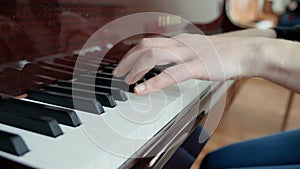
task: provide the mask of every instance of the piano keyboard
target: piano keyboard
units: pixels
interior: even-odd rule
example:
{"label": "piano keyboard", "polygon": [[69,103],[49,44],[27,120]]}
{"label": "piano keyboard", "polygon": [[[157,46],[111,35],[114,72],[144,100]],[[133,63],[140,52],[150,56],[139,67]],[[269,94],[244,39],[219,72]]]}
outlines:
{"label": "piano keyboard", "polygon": [[[106,60],[101,64],[99,72],[89,72],[83,69],[75,80],[70,81],[76,60],[76,56],[67,56],[63,58],[56,58],[51,62],[29,63],[23,67],[22,71],[17,70],[20,75],[24,73],[35,73],[39,76],[29,77],[34,83],[23,87],[20,91],[26,90],[26,96],[20,99],[9,97],[3,97],[0,102],[0,156],[18,163],[35,168],[56,168],[65,169],[72,168],[76,169],[91,168],[118,168],[125,164],[127,160],[143,147],[153,137],[193,102],[211,91],[212,83],[196,80],[189,80],[172,86],[161,91],[155,92],[147,96],[139,96],[132,93],[135,85],[127,85],[121,78],[114,79],[111,72],[117,63],[111,60]],[[205,101],[198,112],[208,112],[212,101]],[[153,69],[143,78],[148,79],[158,74],[158,70]],[[99,66],[91,61],[86,66]],[[26,89],[32,86],[36,89]],[[93,79],[96,75],[95,85]],[[89,89],[93,88],[94,92]]]}

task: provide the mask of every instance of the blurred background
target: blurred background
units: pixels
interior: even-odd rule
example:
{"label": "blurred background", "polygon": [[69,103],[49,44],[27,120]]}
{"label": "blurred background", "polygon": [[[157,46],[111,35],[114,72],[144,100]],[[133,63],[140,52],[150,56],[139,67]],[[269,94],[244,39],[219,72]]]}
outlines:
{"label": "blurred background", "polygon": [[[250,79],[240,82],[236,90],[236,94],[232,103],[228,110],[223,116],[218,128],[194,164],[192,168],[198,168],[198,165],[205,154],[209,152],[224,146],[241,141],[255,138],[276,133],[281,131],[292,130],[300,127],[299,118],[300,120],[300,96],[282,87],[262,79]],[[232,22],[240,27],[247,28],[257,28],[264,29],[279,26],[292,26],[300,24],[300,0],[230,0],[226,2],[226,12],[231,21]]]}
{"label": "blurred background", "polygon": [[299,0],[228,0],[226,3],[227,14],[230,18],[232,22],[239,26],[246,28],[253,27],[260,28],[264,29],[276,26],[291,26],[295,25],[300,24],[300,11]]}

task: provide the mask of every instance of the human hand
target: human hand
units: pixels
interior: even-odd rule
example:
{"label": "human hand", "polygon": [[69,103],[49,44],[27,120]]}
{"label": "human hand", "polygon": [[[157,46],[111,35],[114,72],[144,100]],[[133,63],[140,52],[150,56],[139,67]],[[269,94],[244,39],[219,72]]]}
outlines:
{"label": "human hand", "polygon": [[169,38],[146,38],[141,41],[124,56],[119,65],[113,72],[116,77],[124,76],[127,72],[131,72],[125,77],[125,82],[131,84],[136,82],[142,78],[148,71],[156,65],[163,65],[171,63],[176,63],[176,65],[169,67],[156,76],[135,87],[135,92],[142,95],[150,93],[156,90],[165,88],[175,83],[190,79],[213,80],[225,80],[253,76],[259,73],[259,65],[255,65],[257,71],[253,71],[250,66],[254,66],[251,60],[255,46],[252,40],[248,40],[251,38],[240,38],[216,36],[208,36],[188,34],[182,34]]}

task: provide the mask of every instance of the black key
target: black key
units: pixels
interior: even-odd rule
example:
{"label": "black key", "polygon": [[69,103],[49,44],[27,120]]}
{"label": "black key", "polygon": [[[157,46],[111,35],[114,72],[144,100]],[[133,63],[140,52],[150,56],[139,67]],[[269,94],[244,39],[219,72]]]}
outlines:
{"label": "black key", "polygon": [[118,63],[117,59],[115,59],[103,58],[103,60],[101,61],[106,62],[112,64],[117,64]]}
{"label": "black key", "polygon": [[166,69],[168,68],[176,65],[176,63],[171,63],[164,65],[160,65],[156,66],[153,68],[155,72],[156,71],[158,73],[160,73]]}
{"label": "black key", "polygon": [[116,67],[120,64],[115,63],[115,64],[110,65],[113,67]]}
{"label": "black key", "polygon": [[87,62],[96,66],[102,67],[106,66],[110,66],[110,63],[105,62],[104,63],[102,59],[100,62],[99,58],[92,59],[86,58],[82,58],[81,60],[85,62]]}
{"label": "black key", "polygon": [[[89,84],[93,84],[105,86],[111,87],[115,87],[123,89],[127,87],[129,85],[127,84],[123,81],[123,80],[107,78],[103,77],[98,77],[87,75],[80,75],[77,80],[77,82],[79,82]],[[114,83],[113,85],[115,86],[112,86],[112,84],[113,82]]]}
{"label": "black key", "polygon": [[0,150],[17,156],[21,156],[29,152],[29,150],[27,146],[23,140],[19,135],[14,134],[3,131],[0,130]]}
{"label": "black key", "polygon": [[76,64],[77,67],[76,68],[84,69],[89,70],[91,67],[94,71],[95,69],[97,70],[99,66],[94,64],[89,63],[81,62],[81,60],[74,60],[68,59],[56,58],[55,60],[54,58],[54,63],[63,64],[65,64],[69,66],[73,66],[73,68]]}
{"label": "black key", "polygon": [[[111,64],[111,63],[103,61],[104,60],[99,61],[100,57],[99,59],[99,56],[86,56],[79,58],[83,61],[96,65],[100,65],[100,67],[106,66],[110,66]],[[67,56],[63,58],[70,60],[77,61],[77,59],[78,57],[71,56]]]}
{"label": "black key", "polygon": [[122,89],[122,90],[131,92],[134,90],[132,90],[135,86],[135,84],[131,85],[126,84],[123,80],[119,79],[115,79],[100,77],[95,77],[87,75],[80,75],[78,79],[77,78],[77,82],[85,83],[90,84],[92,84],[104,86],[113,87]]}
{"label": "black key", "polygon": [[81,123],[77,115],[74,110],[65,109],[57,107],[50,106],[32,102],[21,100],[10,98],[2,98],[4,99],[0,102],[0,106],[4,108],[5,109],[10,110],[14,112],[22,112],[29,113],[34,116],[34,115],[51,117],[52,118],[56,119],[59,123],[74,127],[79,126]]}
{"label": "black key", "polygon": [[136,86],[138,84],[140,84],[146,81],[146,79],[144,78],[136,82]]}
{"label": "black key", "polygon": [[49,76],[39,75],[37,74],[34,76],[35,80],[35,81],[47,84],[51,83],[50,84],[56,83],[59,81],[57,80],[59,79],[55,78]]}
{"label": "black key", "polygon": [[97,100],[101,103],[102,106],[110,107],[114,107],[116,106],[116,102],[115,101],[111,95],[107,93],[96,92],[80,89],[75,89],[77,88],[72,89],[72,87],[68,87],[55,85],[47,85],[42,88],[45,89],[47,91],[60,93],[72,95],[72,94],[78,96],[82,97],[89,98],[93,97],[95,95]]}
{"label": "black key", "polygon": [[153,72],[147,72],[144,77],[147,81],[148,80],[158,75],[157,73]]}
{"label": "black key", "polygon": [[84,65],[98,69],[99,66],[103,66],[101,65],[100,65],[97,63],[90,60],[83,58],[79,58],[81,59],[77,59],[76,62],[77,64],[81,64]]}
{"label": "black key", "polygon": [[76,62],[71,60],[63,59],[61,58],[57,58],[53,60],[53,63],[64,65],[71,66],[69,67],[74,67]]}
{"label": "black key", "polygon": [[124,80],[125,77],[124,76],[122,77],[113,77],[115,76],[111,73],[107,72],[96,72],[92,71],[94,72],[89,72],[88,75],[90,76],[103,77],[113,79],[111,78],[116,79]]}
{"label": "black key", "polygon": [[43,116],[31,116],[28,114],[21,113],[15,112],[7,112],[3,110],[0,110],[0,123],[8,125],[26,130],[49,136],[54,137],[56,137],[63,134],[63,133],[56,120],[52,118]]}
{"label": "black key", "polygon": [[72,73],[74,72],[74,69],[77,73],[81,74],[85,74],[86,72],[86,70],[72,67],[67,65],[58,64],[44,61],[41,61],[37,63],[40,65],[51,67],[57,69],[66,71]]}
{"label": "black key", "polygon": [[148,72],[154,73],[158,75],[159,74],[164,70],[162,69],[157,68],[153,68]]}
{"label": "black key", "polygon": [[111,66],[111,63],[107,62],[103,60],[102,59],[100,65],[105,66]]}
{"label": "black key", "polygon": [[10,169],[35,169],[33,168],[18,162],[12,160],[8,158],[0,157],[0,164],[1,168]]}
{"label": "black key", "polygon": [[87,90],[92,91],[107,93],[111,94],[115,100],[122,101],[126,101],[127,99],[127,97],[122,89],[111,87],[97,85],[95,86],[91,84],[81,83],[77,82],[73,82],[62,80],[61,79],[58,83],[59,86],[63,86],[70,87]]}
{"label": "black key", "polygon": [[23,71],[25,71],[29,73],[39,74],[52,77],[59,79],[69,79],[73,77],[73,74],[66,71],[61,70],[52,68],[51,67],[43,66],[31,63],[32,64],[27,64],[23,69]]}
{"label": "black key", "polygon": [[110,66],[105,66],[102,71],[108,73],[112,73],[115,68],[116,67]]}
{"label": "black key", "polygon": [[90,72],[87,74],[91,76],[102,77],[109,78],[113,78],[113,74],[112,73],[102,72]]}
{"label": "black key", "polygon": [[70,73],[74,72],[73,71],[73,68],[69,66],[57,64],[49,62],[41,61],[37,63],[39,64],[38,65],[49,67],[60,70],[66,71]]}
{"label": "black key", "polygon": [[[73,109],[76,109],[96,114],[100,114],[105,112],[101,104],[96,100],[85,98],[80,97],[78,96],[74,96],[67,94],[63,94],[55,92],[44,91],[38,90],[29,90],[27,98],[47,103],[56,105]],[[74,106],[73,101],[75,101],[76,105],[79,105],[75,107]]]}

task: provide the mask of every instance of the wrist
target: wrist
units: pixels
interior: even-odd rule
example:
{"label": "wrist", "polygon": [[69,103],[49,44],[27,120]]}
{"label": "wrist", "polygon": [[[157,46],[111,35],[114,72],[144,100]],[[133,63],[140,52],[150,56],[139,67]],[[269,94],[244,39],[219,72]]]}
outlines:
{"label": "wrist", "polygon": [[248,75],[250,77],[258,77],[265,78],[267,75],[268,69],[272,66],[269,66],[273,64],[269,62],[273,60],[269,58],[271,54],[270,51],[272,51],[272,46],[270,46],[267,38],[263,38],[259,37],[260,38],[250,38],[248,44],[250,46],[249,50],[249,54],[250,55],[246,56],[246,61],[245,63],[247,67]]}
{"label": "wrist", "polygon": [[287,49],[289,45],[285,47],[286,43],[282,43],[283,40],[274,40],[263,38],[258,38],[257,43],[256,41],[257,48],[257,52],[254,57],[255,62],[257,69],[258,72],[256,72],[255,76],[271,80],[274,79],[274,75],[276,74],[276,76],[280,76],[284,66],[284,63],[282,59],[282,56],[286,54],[282,48]]}
{"label": "wrist", "polygon": [[275,38],[277,37],[276,33],[274,29],[260,29],[250,28],[252,29],[247,29],[236,31],[226,33],[217,35],[218,36],[223,36],[240,37],[260,37],[271,38]]}
{"label": "wrist", "polygon": [[300,59],[298,50],[300,46],[299,42],[296,42],[284,40],[271,40],[263,39],[259,42],[260,44],[259,51],[256,56],[256,60],[260,60],[260,71],[258,76],[276,83],[285,87],[300,92],[299,84],[300,80],[299,75],[300,70],[299,67]]}

